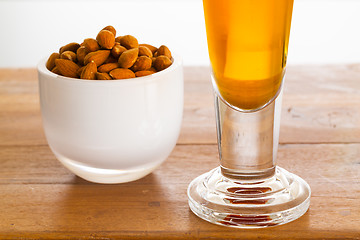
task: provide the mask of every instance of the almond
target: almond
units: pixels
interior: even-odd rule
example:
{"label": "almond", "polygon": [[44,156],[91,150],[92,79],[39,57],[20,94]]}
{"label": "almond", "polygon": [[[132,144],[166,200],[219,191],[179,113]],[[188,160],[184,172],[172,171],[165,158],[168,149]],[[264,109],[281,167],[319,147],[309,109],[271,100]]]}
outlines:
{"label": "almond", "polygon": [[115,38],[115,42],[121,43],[120,42],[120,41],[122,37],[123,36],[119,36]]}
{"label": "almond", "polygon": [[104,64],[98,67],[98,71],[103,73],[107,73],[114,69],[119,67],[118,63],[106,63],[108,64]]}
{"label": "almond", "polygon": [[152,66],[154,66],[154,63],[156,59],[156,57],[155,57],[150,58],[152,59]]}
{"label": "almond", "polygon": [[123,52],[127,50],[126,48],[122,46],[118,43],[117,42],[113,48],[112,48],[111,52],[112,56],[116,57],[114,58],[119,58],[119,57]]}
{"label": "almond", "polygon": [[118,61],[118,59],[113,57],[111,54],[103,64],[112,63],[117,63]]}
{"label": "almond", "polygon": [[60,48],[59,53],[61,54],[66,51],[71,51],[75,53],[76,53],[77,49],[81,46],[77,43],[74,42],[70,43]]}
{"label": "almond", "polygon": [[156,72],[158,71],[153,67],[152,67],[147,70],[151,71]]}
{"label": "almond", "polygon": [[130,68],[135,62],[138,56],[139,49],[138,48],[134,48],[123,52],[120,56],[118,60],[119,66],[122,68]]}
{"label": "almond", "polygon": [[172,63],[172,61],[166,56],[162,55],[157,57],[156,57],[155,61],[153,63],[154,66],[157,71],[161,71],[169,67]]}
{"label": "almond", "polygon": [[116,31],[114,27],[110,25],[105,27],[101,30],[107,30],[113,33],[114,36],[116,36]]}
{"label": "almond", "polygon": [[113,33],[111,31],[107,30],[101,30],[98,34],[96,38],[96,41],[97,39],[99,45],[103,48],[108,49],[112,49],[115,43],[115,37]]}
{"label": "almond", "polygon": [[77,58],[78,62],[79,63],[83,65],[84,63],[84,59],[85,57],[89,52],[86,48],[85,46],[80,46],[82,47],[79,47],[76,53]]}
{"label": "almond", "polygon": [[59,75],[62,75],[58,68],[56,66],[50,71],[52,72]]}
{"label": "almond", "polygon": [[97,34],[96,39],[92,38],[87,38],[80,44],[73,42],[65,45],[60,48],[59,53],[55,53],[51,54],[46,63],[47,69],[57,74],[69,77],[80,77],[84,79],[96,79],[103,80],[131,78],[145,76],[161,71],[169,67],[173,61],[171,52],[167,46],[162,45],[158,48],[149,44],[139,44],[137,39],[133,35],[116,36],[116,29],[110,25],[105,27]]}
{"label": "almond", "polygon": [[144,46],[139,46],[139,56],[146,56],[150,58],[154,57],[153,56],[153,53],[152,52],[148,47]]}
{"label": "almond", "polygon": [[59,58],[60,58],[60,54],[58,53],[52,53],[48,59],[46,64],[46,68],[51,71],[52,71],[52,70],[55,66],[55,60]]}
{"label": "almond", "polygon": [[164,55],[162,56],[166,56],[170,59],[172,58],[171,53],[169,49],[169,48],[164,45],[160,46],[155,55],[155,57],[161,56]]}
{"label": "almond", "polygon": [[86,46],[84,47],[89,51],[87,52],[92,52],[96,51],[100,49],[100,47],[98,43],[95,39],[91,38],[88,38],[83,41],[82,46]]}
{"label": "almond", "polygon": [[120,44],[123,46],[128,49],[137,48],[138,48],[139,44],[138,46],[138,40],[134,37],[131,35],[124,35],[126,36],[122,36],[120,40]]}
{"label": "almond", "polygon": [[105,62],[109,56],[110,54],[110,50],[99,50],[97,51],[88,53],[85,57],[84,60],[84,65],[87,65],[89,62],[94,61],[97,66],[99,66]]}
{"label": "almond", "polygon": [[96,75],[97,80],[112,80],[111,76],[107,73],[103,73],[97,72]]}
{"label": "almond", "polygon": [[64,59],[56,59],[55,62],[55,64],[58,69],[63,76],[75,78],[77,77],[77,71],[79,68],[79,66],[77,64],[70,60]]}
{"label": "almond", "polygon": [[159,49],[149,44],[139,44],[139,46],[143,46],[146,47],[151,50],[152,54],[153,54]]}
{"label": "almond", "polygon": [[156,72],[157,71],[146,70],[142,70],[144,71],[139,71],[135,72],[135,76],[138,77],[147,76],[152,74]]}
{"label": "almond", "polygon": [[85,67],[86,66],[84,66],[80,67],[77,71],[77,76],[80,77],[82,72]]}
{"label": "almond", "polygon": [[96,78],[97,67],[94,61],[92,61],[85,66],[84,67],[81,73],[80,78],[82,79],[95,80]]}
{"label": "almond", "polygon": [[135,72],[149,69],[150,68],[152,64],[152,60],[149,57],[145,56],[141,56],[137,58],[131,69]]}
{"label": "almond", "polygon": [[111,71],[110,71],[109,75],[114,79],[121,79],[134,78],[135,76],[135,75],[131,70],[123,68],[117,68],[115,69]]}
{"label": "almond", "polygon": [[65,59],[70,60],[74,62],[78,61],[77,60],[77,58],[76,53],[75,53],[71,51],[64,51],[60,56],[61,59]]}

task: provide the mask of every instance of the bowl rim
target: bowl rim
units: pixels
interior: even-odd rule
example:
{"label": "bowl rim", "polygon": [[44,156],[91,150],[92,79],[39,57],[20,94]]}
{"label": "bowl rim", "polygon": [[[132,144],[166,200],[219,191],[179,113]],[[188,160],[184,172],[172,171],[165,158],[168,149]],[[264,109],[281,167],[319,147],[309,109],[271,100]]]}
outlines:
{"label": "bowl rim", "polygon": [[167,68],[161,71],[154,73],[150,75],[139,77],[125,79],[103,80],[92,80],[84,79],[72,78],[59,75],[52,72],[46,68],[46,64],[47,60],[51,54],[50,54],[46,57],[40,60],[40,61],[37,66],[37,69],[39,73],[46,75],[50,77],[67,81],[79,82],[83,82],[89,84],[107,84],[119,82],[125,83],[136,82],[143,82],[156,81],[158,77],[160,77],[178,68],[178,67],[182,67],[182,58],[178,55],[176,53],[172,53],[172,57],[173,63]]}

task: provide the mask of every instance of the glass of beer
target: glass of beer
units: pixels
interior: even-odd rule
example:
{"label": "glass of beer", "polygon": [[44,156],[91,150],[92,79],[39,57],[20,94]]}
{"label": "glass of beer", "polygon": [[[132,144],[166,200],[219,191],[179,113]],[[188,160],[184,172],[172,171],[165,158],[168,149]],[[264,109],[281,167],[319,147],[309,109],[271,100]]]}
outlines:
{"label": "glass of beer", "polygon": [[212,81],[214,90],[217,131],[220,166],[198,177],[191,182],[188,188],[188,194],[190,209],[199,217],[216,224],[240,228],[255,228],[279,225],[295,220],[304,214],[309,207],[311,191],[309,185],[301,178],[277,166],[276,160],[279,138],[281,103],[288,50],[288,46],[293,6],[293,0],[203,0],[209,55],[212,68]]}

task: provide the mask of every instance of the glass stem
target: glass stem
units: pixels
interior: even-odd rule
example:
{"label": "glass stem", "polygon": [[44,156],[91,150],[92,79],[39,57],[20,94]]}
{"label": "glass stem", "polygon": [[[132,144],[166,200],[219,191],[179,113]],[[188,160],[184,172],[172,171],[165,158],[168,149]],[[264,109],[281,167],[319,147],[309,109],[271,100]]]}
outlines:
{"label": "glass stem", "polygon": [[265,107],[259,110],[251,112],[239,111],[230,106],[222,100],[215,91],[215,97],[216,119],[218,142],[219,153],[222,173],[225,177],[234,179],[254,181],[260,180],[273,176],[275,172],[277,154],[279,138],[282,93],[281,89],[279,95],[269,104]]}

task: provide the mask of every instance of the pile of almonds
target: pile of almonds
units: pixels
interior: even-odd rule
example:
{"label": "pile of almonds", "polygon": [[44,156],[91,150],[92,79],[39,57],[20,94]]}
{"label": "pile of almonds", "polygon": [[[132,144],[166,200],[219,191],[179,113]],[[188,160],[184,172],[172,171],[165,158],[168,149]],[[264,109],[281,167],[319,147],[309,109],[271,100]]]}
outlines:
{"label": "pile of almonds", "polygon": [[101,80],[124,79],[144,76],[152,74],[156,72],[164,70],[172,64],[172,57],[169,48],[163,45],[158,48],[148,44],[138,44],[138,40],[134,37],[130,35],[116,37],[116,30],[111,26],[107,26],[100,31],[95,39],[91,38],[85,39],[81,44],[75,43],[70,43],[60,48],[59,53],[52,53],[46,64],[47,69],[57,74],[68,77],[95,80]]}

